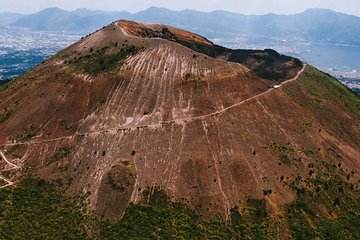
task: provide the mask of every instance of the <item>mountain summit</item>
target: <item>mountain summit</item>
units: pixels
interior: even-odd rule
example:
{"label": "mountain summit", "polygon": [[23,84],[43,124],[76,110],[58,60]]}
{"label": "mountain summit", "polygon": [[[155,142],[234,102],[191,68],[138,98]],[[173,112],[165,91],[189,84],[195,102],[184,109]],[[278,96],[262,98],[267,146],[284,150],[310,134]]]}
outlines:
{"label": "mountain summit", "polygon": [[[341,181],[343,191],[334,193],[328,199],[314,200],[312,208],[325,215],[337,214],[340,208],[333,205],[335,200],[357,195],[360,148],[360,98],[334,79],[297,59],[279,54],[272,50],[234,50],[215,45],[204,37],[165,25],[140,23],[122,20],[113,23],[79,41],[8,85],[0,87],[0,143],[3,153],[10,159],[17,159],[23,170],[11,175],[13,183],[28,178],[40,178],[60,185],[69,196],[84,196],[86,209],[104,218],[119,219],[130,204],[141,202],[144,192],[160,189],[174,200],[188,205],[204,218],[213,218],[220,215],[225,219],[233,217],[234,209],[244,216],[252,209],[259,209],[254,216],[276,216],[300,197],[310,193],[314,195],[333,190],[332,186],[325,187],[328,181]],[[344,187],[351,184],[352,190]]]}
{"label": "mountain summit", "polygon": [[200,12],[192,10],[174,11],[162,8],[153,7],[136,13],[121,12],[91,11],[87,9],[80,9],[73,11],[66,11],[55,8],[49,8],[33,14],[23,15],[16,14],[0,13],[0,26],[27,28],[34,30],[61,31],[87,33],[92,32],[110,22],[121,18],[130,19],[135,21],[154,22],[161,22],[165,24],[186,29],[211,38],[224,38],[225,34],[229,38],[239,36],[251,36],[251,39],[258,37],[270,38],[277,41],[284,39],[295,42],[304,41],[314,43],[318,43],[335,44],[333,43],[359,45],[360,33],[360,17],[353,16],[324,9],[310,9],[304,12],[293,15],[278,15],[274,14],[258,15],[247,15],[223,11],[205,12]]}

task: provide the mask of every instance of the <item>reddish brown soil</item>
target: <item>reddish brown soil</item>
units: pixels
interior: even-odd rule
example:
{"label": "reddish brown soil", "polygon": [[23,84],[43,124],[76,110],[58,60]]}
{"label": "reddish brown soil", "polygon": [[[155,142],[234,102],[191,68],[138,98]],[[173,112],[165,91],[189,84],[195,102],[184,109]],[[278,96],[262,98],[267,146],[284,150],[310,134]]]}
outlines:
{"label": "reddish brown soil", "polygon": [[208,45],[212,45],[212,42],[201,36],[200,35],[183,30],[179,29],[173,27],[160,24],[148,24],[136,22],[122,20],[117,22],[117,25],[123,29],[127,33],[130,35],[145,38],[147,37],[152,38],[156,37],[161,38],[165,38],[167,33],[177,37],[177,39],[187,41],[193,41],[199,43]]}
{"label": "reddish brown soil", "polygon": [[[88,194],[88,208],[109,218],[120,217],[129,202],[139,200],[142,190],[148,187],[159,186],[176,199],[187,202],[204,216],[214,216],[217,211],[227,216],[231,207],[242,205],[248,198],[266,198],[270,211],[275,212],[295,198],[294,194],[289,185],[295,178],[309,176],[309,162],[317,165],[315,174],[328,171],[326,165],[337,165],[341,159],[341,169],[346,172],[359,171],[360,167],[360,120],[357,115],[344,109],[336,99],[324,101],[321,113],[315,106],[318,100],[301,87],[314,70],[308,67],[300,77],[277,89],[269,91],[277,83],[271,80],[261,79],[248,68],[240,64],[213,58],[168,40],[143,38],[144,29],[160,30],[163,26],[120,22],[120,26],[128,33],[135,36],[128,36],[114,23],[64,50],[17,80],[7,89],[0,92],[0,109],[11,109],[12,113],[9,119],[0,124],[0,143],[6,150],[10,150],[15,139],[23,143],[22,147],[9,155],[19,154],[23,162],[23,174],[39,177],[52,181],[61,181],[69,194]],[[79,56],[84,56],[108,46],[110,55],[127,46],[133,45],[140,49],[136,54],[128,57],[123,65],[114,70],[91,76],[75,68],[69,61]],[[210,44],[207,40],[197,35],[180,30],[168,28],[176,37],[194,40],[204,44]],[[277,151],[276,146],[295,150],[289,154]],[[293,160],[290,164],[280,162],[284,155]],[[59,154],[60,149],[69,149],[69,154]],[[272,194],[264,196],[264,190],[270,190]],[[287,88],[295,91],[295,95],[288,92]],[[325,85],[321,90],[328,91]]]}

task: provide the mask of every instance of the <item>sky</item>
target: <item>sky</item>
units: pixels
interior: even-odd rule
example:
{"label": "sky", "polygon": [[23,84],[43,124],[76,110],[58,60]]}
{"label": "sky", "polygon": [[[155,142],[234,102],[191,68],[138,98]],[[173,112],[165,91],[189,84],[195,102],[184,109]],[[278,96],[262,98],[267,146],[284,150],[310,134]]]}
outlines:
{"label": "sky", "polygon": [[73,10],[79,8],[88,8],[94,10],[100,10],[121,11],[125,10],[131,12],[136,12],[152,6],[163,7],[174,10],[193,9],[203,11],[223,10],[247,14],[264,14],[268,13],[287,14],[292,14],[301,12],[309,8],[325,8],[344,13],[360,16],[360,0],[99,0],[12,0],[0,0],[0,12],[32,13],[50,7],[58,7],[67,10]]}

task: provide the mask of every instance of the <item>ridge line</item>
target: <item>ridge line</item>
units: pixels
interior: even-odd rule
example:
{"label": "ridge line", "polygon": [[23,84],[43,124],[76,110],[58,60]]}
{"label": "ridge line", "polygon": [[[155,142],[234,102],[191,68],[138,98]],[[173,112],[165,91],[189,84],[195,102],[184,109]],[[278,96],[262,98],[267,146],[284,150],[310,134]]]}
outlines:
{"label": "ridge line", "polygon": [[297,74],[294,78],[285,81],[263,92],[246,99],[227,107],[217,111],[207,114],[198,116],[182,118],[169,120],[151,124],[144,125],[140,125],[142,124],[130,126],[123,125],[116,128],[112,128],[94,131],[91,132],[75,133],[71,135],[57,138],[43,140],[14,143],[8,143],[0,144],[0,146],[28,145],[35,144],[40,144],[60,140],[71,139],[77,136],[86,136],[94,134],[98,134],[105,133],[111,131],[121,131],[138,128],[154,127],[165,124],[182,123],[196,120],[200,120],[221,114],[231,109],[239,106],[268,93],[281,87],[286,84],[291,82],[297,80],[300,76],[305,70],[308,64],[303,63],[303,67]]}

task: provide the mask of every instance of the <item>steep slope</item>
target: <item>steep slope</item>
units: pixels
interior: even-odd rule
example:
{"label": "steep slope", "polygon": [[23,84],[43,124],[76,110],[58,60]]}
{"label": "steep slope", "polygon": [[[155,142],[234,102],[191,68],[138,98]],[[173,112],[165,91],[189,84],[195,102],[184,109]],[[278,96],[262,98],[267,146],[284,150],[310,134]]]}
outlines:
{"label": "steep slope", "polygon": [[[268,212],[275,215],[298,197],[297,191],[311,189],[315,186],[307,183],[335,178],[353,185],[353,192],[358,190],[360,148],[360,99],[337,81],[298,60],[280,55],[273,51],[253,51],[231,50],[217,46],[199,35],[161,25],[117,21],[66,49],[15,81],[0,88],[0,144],[9,159],[19,158],[15,164],[22,165],[22,172],[9,172],[10,179],[36,177],[62,185],[68,195],[85,196],[87,209],[107,218],[119,218],[131,202],[139,202],[144,191],[158,186],[170,196],[189,205],[203,216],[212,218],[219,213],[228,219],[233,208],[244,209],[251,199],[265,199]],[[256,69],[271,69],[266,75]],[[328,213],[326,204],[318,211]]]}
{"label": "steep slope", "polygon": [[259,76],[263,78],[275,80],[283,80],[292,78],[302,69],[302,64],[300,60],[280,54],[273,50],[269,49],[265,49],[264,51],[254,50],[235,50],[229,49],[213,44],[211,41],[196,34],[163,25],[151,24],[144,24],[128,21],[120,21],[122,28],[131,35],[144,38],[160,38],[176,42],[193,50],[207,55],[212,57],[243,64],[253,71]]}

